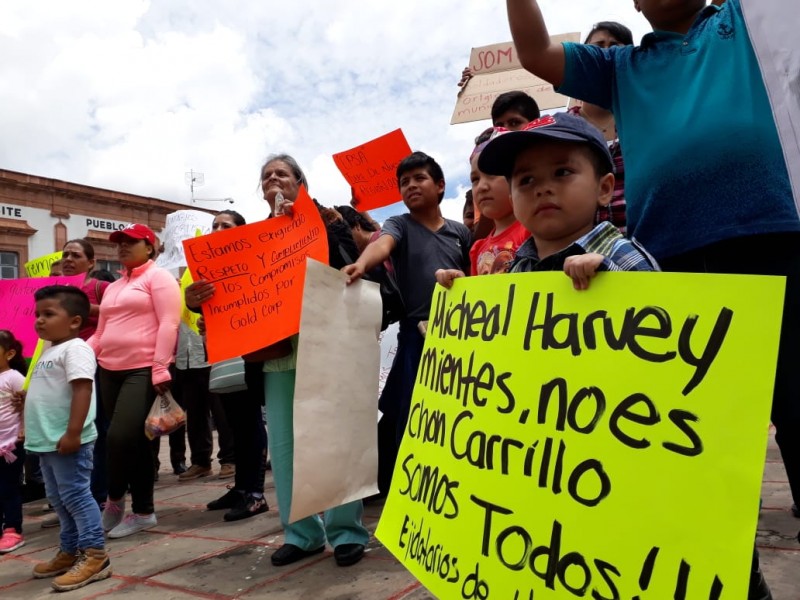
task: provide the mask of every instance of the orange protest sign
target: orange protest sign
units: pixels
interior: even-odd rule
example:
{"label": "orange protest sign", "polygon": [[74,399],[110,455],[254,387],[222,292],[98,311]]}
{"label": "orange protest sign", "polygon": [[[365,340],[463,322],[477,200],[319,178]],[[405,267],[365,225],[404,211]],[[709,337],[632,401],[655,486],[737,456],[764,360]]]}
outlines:
{"label": "orange protest sign", "polygon": [[280,216],[254,224],[238,227],[183,241],[188,267],[195,281],[202,279],[214,283],[216,289],[212,298],[203,305],[207,336],[208,360],[215,362],[239,356],[261,349],[298,332],[304,282],[306,257],[328,263],[328,250],[326,229],[319,213],[305,189],[301,187],[291,216]]}
{"label": "orange protest sign", "polygon": [[334,162],[353,190],[354,207],[360,211],[370,210],[388,205],[401,200],[395,173],[397,165],[412,152],[401,129],[397,129],[362,145],[333,155]]}

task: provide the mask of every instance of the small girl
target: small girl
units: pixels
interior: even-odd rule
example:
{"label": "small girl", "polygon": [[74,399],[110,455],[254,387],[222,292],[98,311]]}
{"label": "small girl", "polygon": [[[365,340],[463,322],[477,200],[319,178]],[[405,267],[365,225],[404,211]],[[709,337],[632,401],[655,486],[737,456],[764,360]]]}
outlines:
{"label": "small girl", "polygon": [[22,437],[22,416],[15,408],[12,401],[14,394],[22,390],[27,370],[27,366],[22,354],[22,345],[9,330],[0,330],[0,526],[2,533],[0,540],[0,554],[10,553],[25,544],[22,534],[22,501],[20,485],[20,479],[25,459]]}

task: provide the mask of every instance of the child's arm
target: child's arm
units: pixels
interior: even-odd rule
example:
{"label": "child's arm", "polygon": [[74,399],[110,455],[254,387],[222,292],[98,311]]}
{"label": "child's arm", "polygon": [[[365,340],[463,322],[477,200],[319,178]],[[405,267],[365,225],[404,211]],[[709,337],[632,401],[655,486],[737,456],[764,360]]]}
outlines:
{"label": "child's arm", "polygon": [[539,7],[537,0],[507,0],[507,8],[508,18],[513,40],[520,62],[525,69],[559,88],[564,78],[565,66],[565,53],[562,45],[552,43]]}
{"label": "child's arm", "polygon": [[69,419],[66,432],[59,440],[56,446],[56,451],[60,454],[73,454],[79,450],[81,443],[81,435],[91,404],[91,397],[93,381],[90,379],[77,379],[70,382],[72,389],[72,399]]}
{"label": "child's arm", "polygon": [[341,269],[348,277],[347,283],[350,284],[359,279],[367,272],[379,265],[389,258],[396,245],[395,239],[390,235],[386,234],[381,236],[373,242],[367,245],[364,251],[355,263],[346,266]]}
{"label": "child's arm", "polygon": [[594,277],[604,262],[605,256],[595,253],[588,253],[586,254],[567,257],[564,264],[564,271],[567,276],[572,278],[574,289],[579,290],[585,290],[589,288],[590,279]]}
{"label": "child's arm", "polygon": [[436,280],[438,284],[446,288],[451,288],[454,280],[460,277],[465,277],[465,273],[459,270],[453,269],[438,269],[435,273]]}

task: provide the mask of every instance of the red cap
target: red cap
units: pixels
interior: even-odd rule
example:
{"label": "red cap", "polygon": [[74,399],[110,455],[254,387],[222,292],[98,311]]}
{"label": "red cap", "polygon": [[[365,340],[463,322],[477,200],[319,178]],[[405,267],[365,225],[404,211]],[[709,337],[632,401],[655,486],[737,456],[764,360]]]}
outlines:
{"label": "red cap", "polygon": [[156,242],[156,235],[150,228],[141,224],[135,223],[127,226],[123,229],[112,233],[109,237],[109,241],[116,243],[120,242],[124,237],[147,241],[151,246],[155,246]]}

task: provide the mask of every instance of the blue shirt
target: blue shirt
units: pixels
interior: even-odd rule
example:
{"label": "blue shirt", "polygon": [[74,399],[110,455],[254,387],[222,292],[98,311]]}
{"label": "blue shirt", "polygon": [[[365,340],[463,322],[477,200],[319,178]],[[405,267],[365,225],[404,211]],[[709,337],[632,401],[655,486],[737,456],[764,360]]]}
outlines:
{"label": "blue shirt", "polygon": [[786,165],[763,80],[746,28],[739,0],[729,0],[722,6],[706,6],[686,35],[657,31],[645,36],[640,47],[616,47],[608,50],[586,45],[564,43],[566,58],[565,79],[558,91],[614,111],[625,163],[628,230],[658,259],[667,258],[726,239],[761,233],[800,231],[800,220],[795,208]]}

